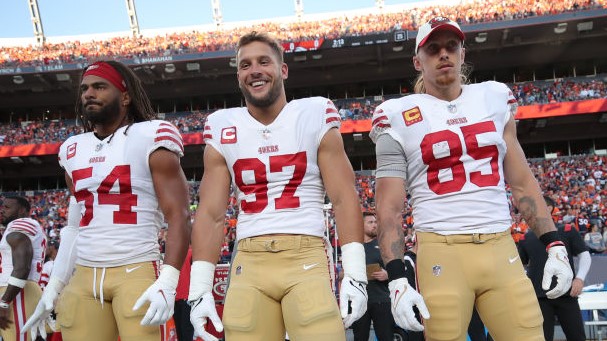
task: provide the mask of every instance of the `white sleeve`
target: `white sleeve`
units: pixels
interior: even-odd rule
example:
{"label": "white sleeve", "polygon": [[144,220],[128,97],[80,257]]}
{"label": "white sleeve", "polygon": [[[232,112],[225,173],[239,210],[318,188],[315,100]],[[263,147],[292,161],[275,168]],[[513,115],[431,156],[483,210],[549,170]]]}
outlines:
{"label": "white sleeve", "polygon": [[72,275],[77,255],[77,250],[76,243],[79,231],[79,223],[81,216],[79,206],[74,197],[70,197],[70,202],[68,212],[68,225],[61,230],[60,235],[61,242],[59,248],[55,261],[53,270],[51,275],[51,279],[57,279],[64,285],[68,283]]}
{"label": "white sleeve", "polygon": [[584,251],[578,255],[579,259],[579,262],[577,272],[575,278],[579,278],[583,281],[584,281],[586,276],[589,271],[591,264],[591,257],[589,251]]}

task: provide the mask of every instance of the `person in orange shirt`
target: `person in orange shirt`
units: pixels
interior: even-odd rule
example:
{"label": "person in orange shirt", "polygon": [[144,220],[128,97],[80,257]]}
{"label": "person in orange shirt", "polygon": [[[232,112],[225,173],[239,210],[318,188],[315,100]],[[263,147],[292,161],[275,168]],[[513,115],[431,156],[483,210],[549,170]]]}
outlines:
{"label": "person in orange shirt", "polygon": [[526,222],[522,219],[521,215],[517,213],[513,217],[513,223],[511,227],[511,233],[513,240],[517,245],[521,238],[526,233],[529,227],[528,226]]}

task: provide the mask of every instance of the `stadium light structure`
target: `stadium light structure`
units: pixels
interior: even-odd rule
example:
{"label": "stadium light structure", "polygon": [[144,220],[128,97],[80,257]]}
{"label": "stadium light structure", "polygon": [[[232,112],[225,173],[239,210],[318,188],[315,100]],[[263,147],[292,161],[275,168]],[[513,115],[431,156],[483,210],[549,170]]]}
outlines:
{"label": "stadium light structure", "polygon": [[45,37],[41,17],[39,12],[38,1],[36,0],[28,0],[28,7],[30,11],[31,20],[33,27],[35,37],[37,42],[40,46],[44,45],[45,41]]}
{"label": "stadium light structure", "polygon": [[480,44],[486,42],[487,40],[488,33],[486,32],[479,32],[475,37],[475,41]]}
{"label": "stadium light structure", "polygon": [[23,76],[19,75],[15,75],[14,77],[13,75],[13,83],[18,85],[23,84],[25,80],[24,80]]}
{"label": "stadium light structure", "polygon": [[129,21],[130,30],[133,37],[136,37],[140,35],[140,30],[138,22],[136,9],[134,0],[125,0],[126,5],[127,9],[127,13]]}
{"label": "stadium light structure", "polygon": [[213,15],[213,19],[216,26],[219,27],[221,26],[223,22],[223,18],[221,9],[221,5],[220,0],[211,0],[212,11]]}
{"label": "stadium light structure", "polygon": [[568,24],[566,23],[559,23],[554,29],[554,33],[557,34],[562,34],[566,32]]}
{"label": "stadium light structure", "polygon": [[303,16],[304,12],[304,7],[303,0],[294,0],[294,4],[296,17],[297,17],[300,21]]}

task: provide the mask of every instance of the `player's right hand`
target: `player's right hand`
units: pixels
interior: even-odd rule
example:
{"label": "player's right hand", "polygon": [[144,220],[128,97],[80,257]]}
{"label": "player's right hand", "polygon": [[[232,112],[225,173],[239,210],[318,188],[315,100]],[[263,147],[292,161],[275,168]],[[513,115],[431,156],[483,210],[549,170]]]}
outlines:
{"label": "player's right hand", "polygon": [[[367,310],[368,294],[366,288],[366,282],[356,281],[348,275],[344,275],[341,286],[339,300],[340,312],[345,328],[349,328],[352,324],[361,318]],[[348,313],[349,308],[351,308],[351,312]]]}
{"label": "player's right hand", "polygon": [[45,323],[50,316],[55,306],[59,293],[55,290],[53,286],[47,286],[43,292],[34,312],[26,322],[21,331],[22,335],[31,329],[31,339],[35,340],[39,334],[45,340],[47,335],[46,330]]}
{"label": "player's right hand", "polygon": [[553,289],[546,292],[547,298],[552,299],[562,296],[568,291],[571,286],[573,276],[573,272],[569,263],[567,251],[564,245],[556,245],[548,248],[548,258],[545,264],[542,282],[542,288],[547,291],[550,287],[553,277],[556,276],[556,285]]}
{"label": "player's right hand", "polygon": [[394,317],[396,324],[400,327],[406,330],[417,331],[423,331],[424,329],[423,325],[419,323],[415,316],[413,308],[416,305],[423,319],[429,319],[430,315],[428,310],[422,297],[418,292],[409,285],[406,278],[399,278],[390,282],[389,285],[392,313]]}
{"label": "player's right hand", "polygon": [[191,305],[190,321],[194,328],[194,338],[199,337],[206,341],[217,341],[217,338],[205,330],[205,326],[207,322],[207,318],[210,319],[215,329],[219,332],[223,331],[223,325],[216,311],[214,296],[209,292],[205,292],[201,297],[193,301],[187,302]]}

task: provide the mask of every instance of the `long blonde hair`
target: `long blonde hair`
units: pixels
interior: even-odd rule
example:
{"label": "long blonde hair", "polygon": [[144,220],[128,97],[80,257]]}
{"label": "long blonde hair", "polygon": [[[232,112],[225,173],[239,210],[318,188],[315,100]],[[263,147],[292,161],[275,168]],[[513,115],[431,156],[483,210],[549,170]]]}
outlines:
{"label": "long blonde hair", "polygon": [[[460,74],[461,84],[469,84],[469,76],[472,70],[472,65],[466,63],[462,64]],[[426,93],[423,77],[423,73],[421,71],[416,78],[414,82],[414,93],[421,94]]]}

